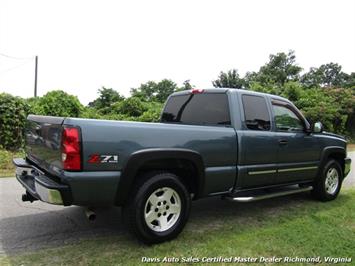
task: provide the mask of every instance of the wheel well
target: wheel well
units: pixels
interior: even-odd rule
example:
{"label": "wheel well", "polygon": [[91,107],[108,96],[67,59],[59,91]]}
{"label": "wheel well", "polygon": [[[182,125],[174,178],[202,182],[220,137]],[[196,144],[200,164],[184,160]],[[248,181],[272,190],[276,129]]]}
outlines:
{"label": "wheel well", "polygon": [[198,181],[198,172],[196,167],[193,162],[185,159],[159,159],[155,160],[151,160],[144,163],[139,169],[137,173],[137,178],[148,172],[153,171],[167,171],[172,173],[178,176],[181,181],[186,187],[189,192],[194,194],[198,193],[199,182]]}
{"label": "wheel well", "polygon": [[345,155],[343,153],[337,152],[338,153],[333,153],[329,154],[328,159],[329,161],[329,159],[333,159],[340,163],[341,167],[342,167],[342,171],[344,172],[345,162]]}

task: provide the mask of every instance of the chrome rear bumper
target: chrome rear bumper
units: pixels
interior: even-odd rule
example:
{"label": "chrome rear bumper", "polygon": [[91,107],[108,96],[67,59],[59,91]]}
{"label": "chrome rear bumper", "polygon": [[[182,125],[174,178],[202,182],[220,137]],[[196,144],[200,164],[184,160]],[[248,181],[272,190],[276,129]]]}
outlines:
{"label": "chrome rear bumper", "polygon": [[62,205],[70,205],[70,191],[69,186],[59,183],[53,179],[45,175],[45,174],[22,158],[17,158],[12,161],[16,167],[16,177],[29,194],[30,194],[35,198],[40,200],[51,204]]}

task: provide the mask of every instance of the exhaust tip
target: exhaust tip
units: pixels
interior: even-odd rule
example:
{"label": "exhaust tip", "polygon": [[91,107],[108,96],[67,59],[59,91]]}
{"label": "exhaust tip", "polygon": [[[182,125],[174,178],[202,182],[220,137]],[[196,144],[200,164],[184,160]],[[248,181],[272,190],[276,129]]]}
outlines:
{"label": "exhaust tip", "polygon": [[95,212],[93,210],[87,209],[85,211],[86,216],[89,221],[93,221],[96,220],[96,216],[97,216]]}

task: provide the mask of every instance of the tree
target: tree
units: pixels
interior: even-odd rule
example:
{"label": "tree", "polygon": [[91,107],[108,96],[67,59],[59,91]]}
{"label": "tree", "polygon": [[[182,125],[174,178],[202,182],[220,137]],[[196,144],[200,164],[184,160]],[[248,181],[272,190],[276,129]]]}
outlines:
{"label": "tree", "polygon": [[245,80],[239,76],[238,71],[237,69],[232,69],[225,73],[226,72],[221,71],[217,79],[213,81],[212,82],[213,86],[217,88],[229,88],[244,89],[245,87]]}
{"label": "tree", "polygon": [[346,87],[348,81],[350,81],[348,85],[351,85],[351,76],[343,72],[342,73],[342,68],[339,64],[335,63],[322,64],[319,68],[312,68],[306,73],[301,77],[302,84],[308,88],[311,87]]}
{"label": "tree", "polygon": [[153,81],[149,81],[146,83],[140,85],[140,87],[136,88],[132,88],[131,91],[132,96],[135,97],[139,98],[144,101],[153,101],[164,102],[167,98],[169,95],[178,90],[177,84],[172,81],[167,79],[164,79],[157,83]]}
{"label": "tree", "polygon": [[333,120],[341,118],[338,114],[339,108],[334,102],[332,98],[328,95],[327,95],[325,91],[318,88],[312,88],[305,90],[304,89],[300,98],[296,103],[297,107],[301,109],[303,113],[311,123],[318,122],[316,121],[321,121],[324,126],[325,130],[330,131],[334,131]]}
{"label": "tree", "polygon": [[191,85],[190,80],[185,80],[183,83],[183,87],[180,89],[178,90],[189,90],[193,89],[193,87],[195,86]]}
{"label": "tree", "polygon": [[289,51],[287,54],[282,52],[275,55],[271,54],[269,57],[269,62],[260,68],[259,72],[254,73],[252,72],[246,75],[247,78],[246,83],[255,82],[259,82],[262,86],[267,86],[271,84],[274,84],[278,86],[283,86],[286,82],[291,81],[295,81],[299,80],[299,75],[302,69],[302,68],[296,65],[296,57],[294,51]]}
{"label": "tree", "polygon": [[165,102],[169,95],[178,90],[177,84],[172,81],[167,79],[164,79],[158,83],[157,84],[156,88],[157,93],[155,97],[158,102]]}
{"label": "tree", "polygon": [[88,104],[90,106],[88,107],[93,107],[97,109],[101,109],[103,108],[110,107],[113,103],[124,100],[124,97],[122,96],[116,91],[111,88],[107,88],[103,87],[102,88],[98,90],[99,96],[98,98]]}
{"label": "tree", "polygon": [[350,88],[355,89],[355,72],[352,72],[351,74],[347,76],[346,81],[346,82],[343,87],[348,88]]}

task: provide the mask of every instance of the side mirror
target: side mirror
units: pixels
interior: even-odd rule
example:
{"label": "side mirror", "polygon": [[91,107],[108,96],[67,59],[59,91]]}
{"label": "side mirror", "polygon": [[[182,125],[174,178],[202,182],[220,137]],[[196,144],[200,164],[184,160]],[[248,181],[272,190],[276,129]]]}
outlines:
{"label": "side mirror", "polygon": [[313,132],[316,133],[321,133],[323,130],[323,126],[321,122],[316,122],[315,124],[314,122],[313,128]]}

